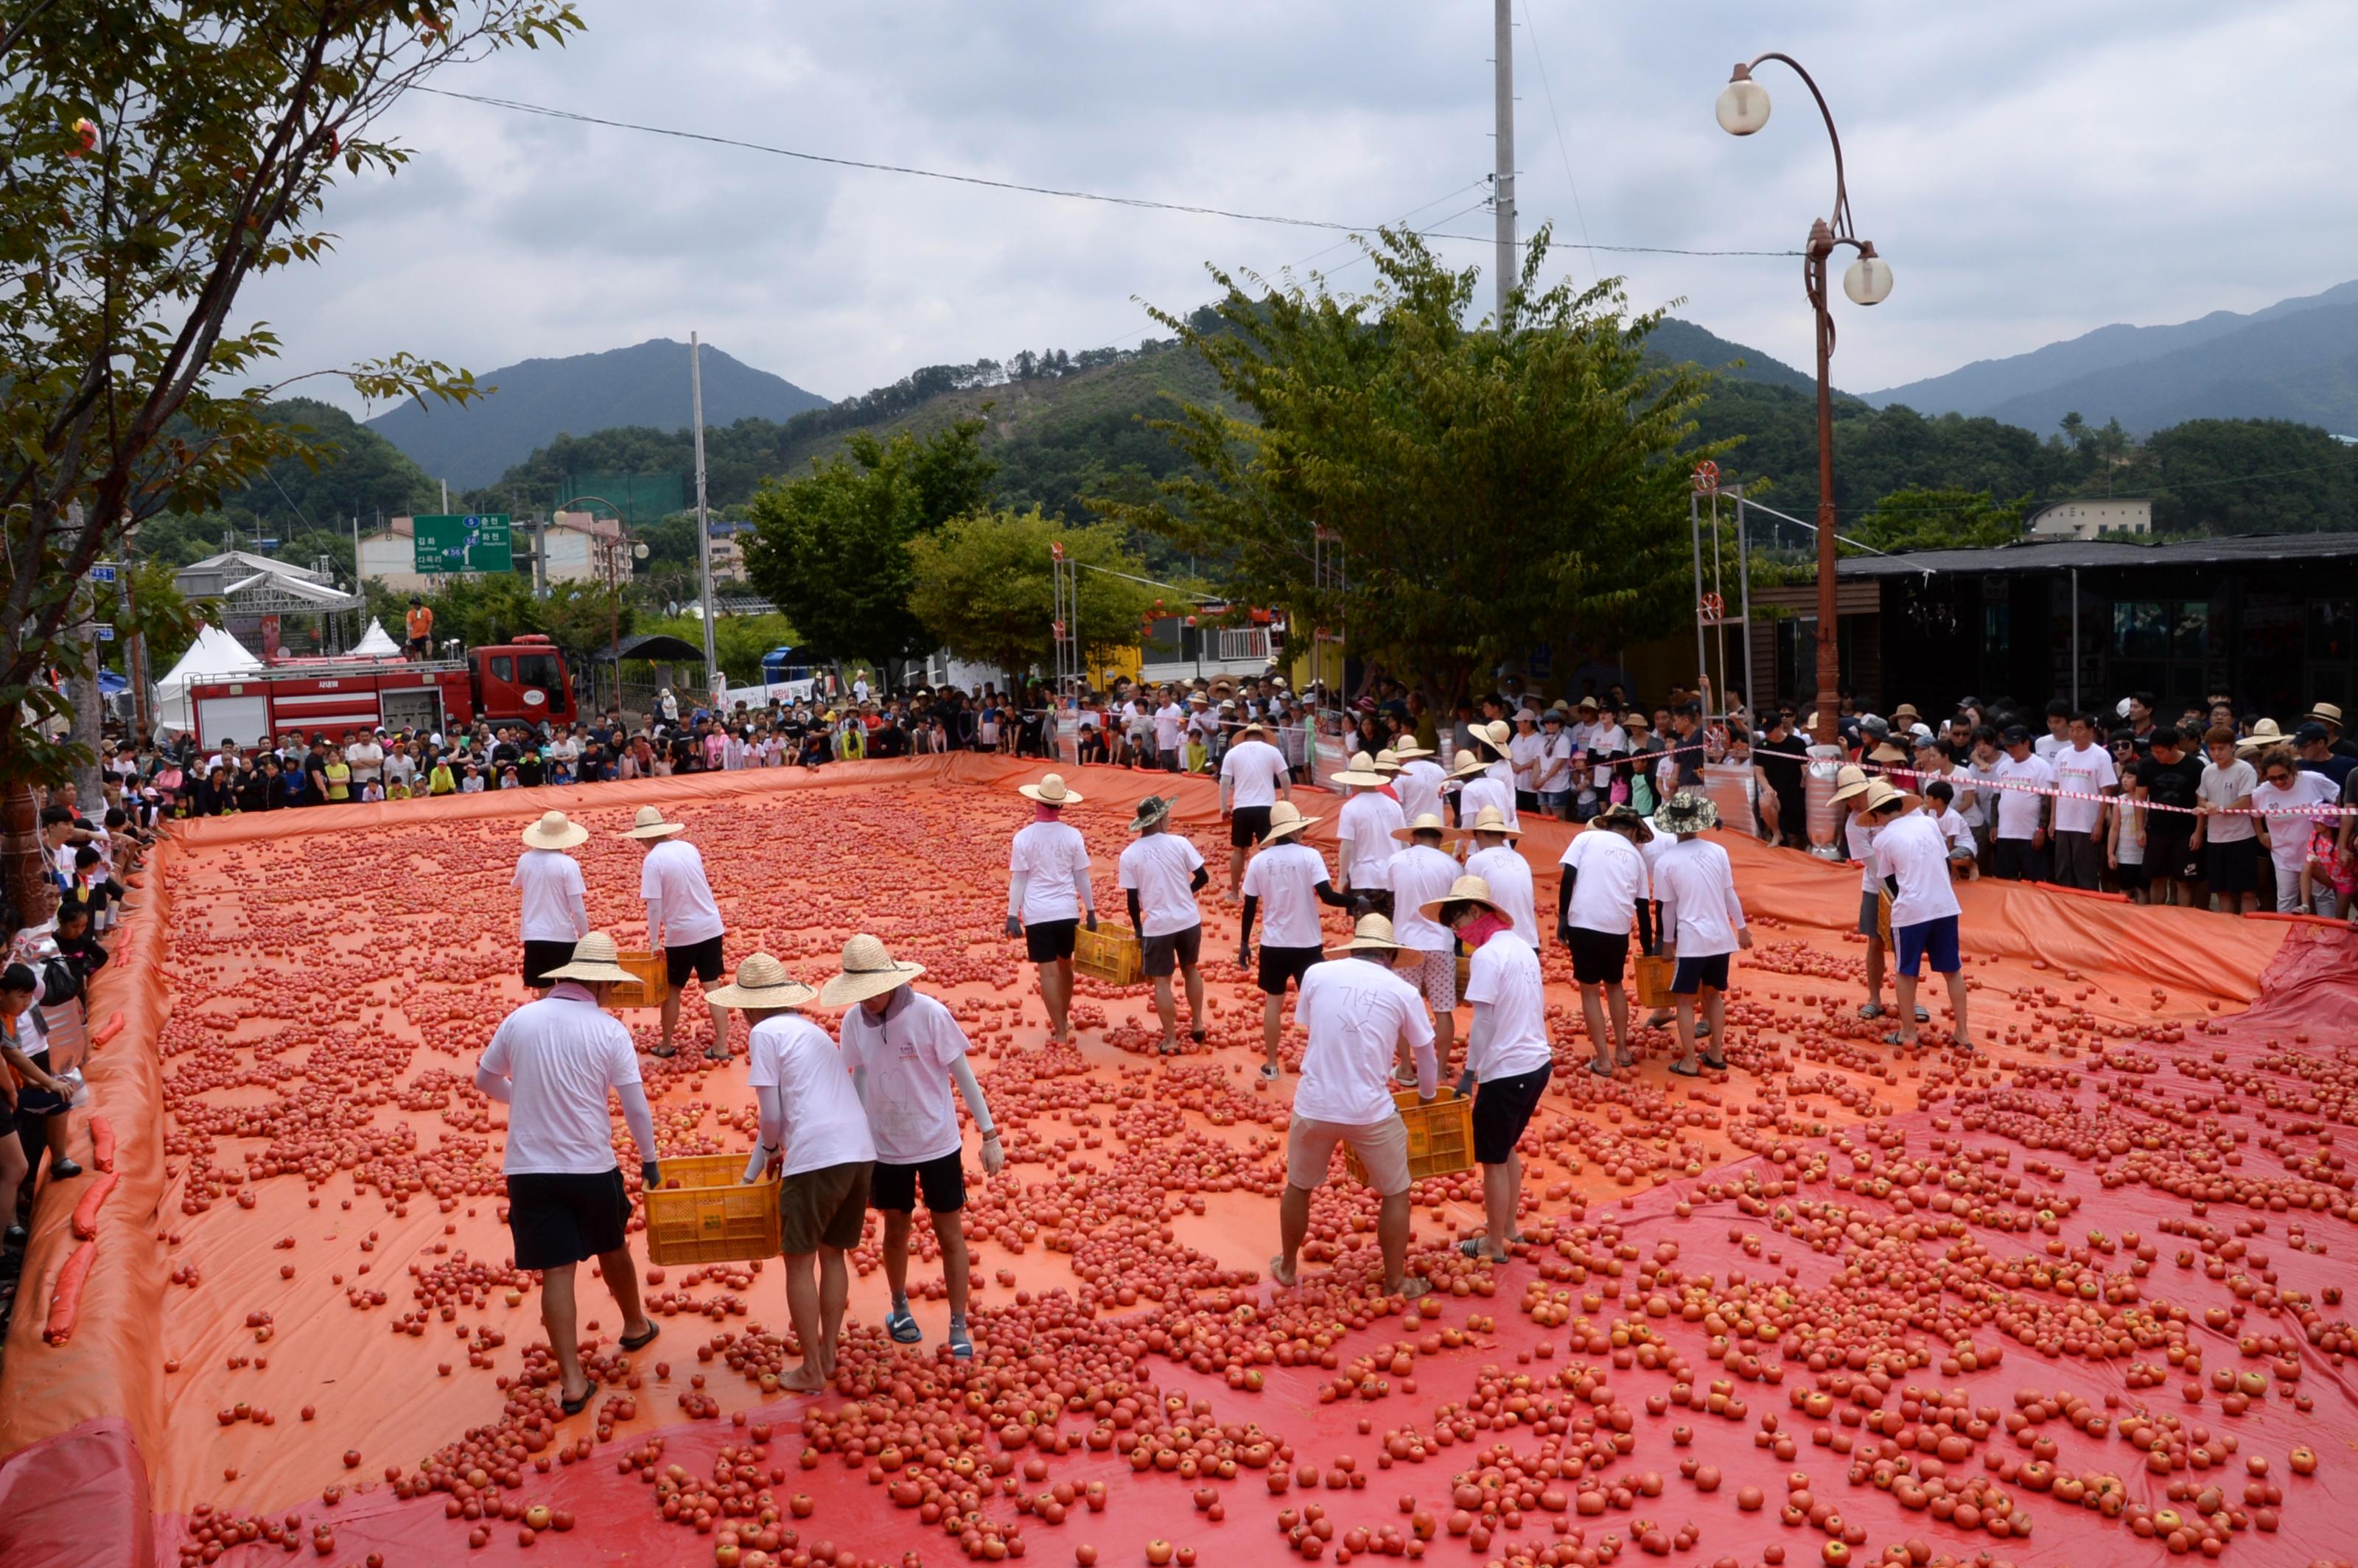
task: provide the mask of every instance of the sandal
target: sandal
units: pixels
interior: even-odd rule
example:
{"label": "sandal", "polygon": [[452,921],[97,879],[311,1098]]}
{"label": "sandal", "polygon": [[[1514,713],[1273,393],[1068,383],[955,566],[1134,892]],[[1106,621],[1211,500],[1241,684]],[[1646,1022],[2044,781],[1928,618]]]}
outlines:
{"label": "sandal", "polygon": [[579,1399],[565,1398],[560,1394],[560,1405],[564,1414],[568,1417],[579,1414],[596,1397],[599,1391],[599,1385],[591,1380]]}
{"label": "sandal", "polygon": [[1705,1068],[1714,1071],[1728,1071],[1728,1065],[1725,1059],[1705,1055],[1699,1058]]}
{"label": "sandal", "polygon": [[1274,1065],[1264,1063],[1258,1071],[1261,1079],[1271,1082],[1277,1081],[1282,1076],[1282,1069]]}
{"label": "sandal", "polygon": [[668,1059],[676,1055],[676,1048],[673,1046],[658,1046],[649,1048],[648,1054],[660,1058]]}
{"label": "sandal", "polygon": [[718,1063],[726,1063],[730,1060],[730,1054],[725,1050],[717,1051],[708,1049],[702,1054],[705,1059]]}
{"label": "sandal", "polygon": [[1190,1039],[1195,1043],[1200,1044],[1207,1041],[1207,1029],[1201,1025],[1196,1025],[1190,1030]]}
{"label": "sandal", "polygon": [[921,1342],[923,1338],[922,1329],[910,1313],[895,1311],[888,1316],[885,1326],[891,1338],[896,1343],[910,1344]]}
{"label": "sandal", "polygon": [[634,1352],[643,1349],[659,1336],[660,1326],[650,1320],[649,1325],[644,1335],[636,1336],[623,1336],[618,1342],[624,1351]]}
{"label": "sandal", "polygon": [[1466,1258],[1476,1260],[1487,1260],[1497,1263],[1510,1261],[1510,1255],[1504,1254],[1494,1256],[1484,1251],[1482,1244],[1486,1238],[1475,1237],[1464,1239],[1458,1245],[1458,1251]]}
{"label": "sandal", "polygon": [[1886,1044],[1894,1046],[1912,1049],[1917,1047],[1920,1042],[1906,1040],[1898,1031],[1891,1031],[1883,1037]]}
{"label": "sandal", "polygon": [[1863,1020],[1871,1020],[1884,1016],[1888,1011],[1883,1002],[1877,999],[1861,1006],[1856,1015]]}
{"label": "sandal", "polygon": [[1668,1071],[1676,1076],[1687,1077],[1699,1077],[1702,1070],[1698,1067],[1683,1065],[1674,1062],[1669,1065]]}
{"label": "sandal", "polygon": [[1613,1069],[1599,1065],[1592,1061],[1588,1065],[1588,1070],[1594,1075],[1609,1079],[1613,1076]]}

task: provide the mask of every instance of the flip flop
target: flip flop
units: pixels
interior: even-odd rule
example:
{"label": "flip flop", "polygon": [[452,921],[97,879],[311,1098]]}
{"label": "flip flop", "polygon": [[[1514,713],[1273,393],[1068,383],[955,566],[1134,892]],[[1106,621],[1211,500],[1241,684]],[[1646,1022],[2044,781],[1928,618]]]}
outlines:
{"label": "flip flop", "polygon": [[1916,1022],[1920,1024],[1931,1022],[1931,1015],[1928,1010],[1920,1006],[1914,1009]]}
{"label": "flip flop", "polygon": [[560,1404],[564,1414],[568,1417],[579,1414],[596,1397],[599,1391],[599,1385],[592,1380],[579,1399],[563,1398],[560,1393]]}
{"label": "flip flop", "polygon": [[1898,1031],[1892,1031],[1884,1036],[1885,1043],[1891,1045],[1906,1048],[1914,1048],[1920,1043],[1907,1041]]}
{"label": "flip flop", "polygon": [[1699,1077],[1702,1070],[1698,1067],[1685,1066],[1675,1062],[1669,1065],[1668,1071],[1676,1076],[1690,1077]]}
{"label": "flip flop", "polygon": [[626,1351],[636,1352],[654,1341],[660,1332],[660,1325],[650,1321],[648,1328],[644,1335],[636,1337],[625,1336],[619,1340],[621,1347]]}
{"label": "flip flop", "polygon": [[1458,1251],[1468,1260],[1486,1260],[1495,1262],[1503,1262],[1510,1260],[1508,1257],[1493,1257],[1483,1250],[1482,1244],[1485,1238],[1476,1237],[1462,1240],[1458,1245]]}
{"label": "flip flop", "polygon": [[676,1055],[676,1048],[669,1046],[648,1047],[647,1054],[660,1058],[668,1059]]}
{"label": "flip flop", "polygon": [[1891,1010],[1878,1001],[1872,1001],[1858,1010],[1858,1015],[1862,1018],[1880,1018]]}
{"label": "flip flop", "polygon": [[703,1054],[704,1059],[716,1062],[725,1063],[730,1060],[730,1055],[727,1051],[718,1052],[708,1050]]}
{"label": "flip flop", "polygon": [[1282,1070],[1277,1066],[1264,1063],[1259,1070],[1259,1076],[1265,1081],[1275,1082],[1282,1076]]}
{"label": "flip flop", "polygon": [[1727,1071],[1727,1064],[1724,1058],[1716,1059],[1707,1055],[1700,1058],[1704,1067],[1715,1071]]}
{"label": "flip flop", "polygon": [[1588,1070],[1594,1075],[1609,1079],[1613,1076],[1613,1069],[1599,1065],[1592,1061],[1588,1065]]}
{"label": "flip flop", "polygon": [[1180,1048],[1176,1040],[1158,1043],[1158,1054],[1166,1056],[1176,1055],[1180,1054]]}

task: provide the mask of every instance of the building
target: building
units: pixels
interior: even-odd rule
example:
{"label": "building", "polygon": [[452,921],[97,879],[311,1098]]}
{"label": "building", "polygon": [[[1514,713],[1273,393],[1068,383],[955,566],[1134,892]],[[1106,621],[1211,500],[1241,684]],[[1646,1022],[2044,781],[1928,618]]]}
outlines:
{"label": "building", "polygon": [[752,531],[752,524],[713,519],[709,524],[711,538],[709,554],[711,571],[716,581],[744,581],[743,536]]}
{"label": "building", "polygon": [[2026,532],[2032,537],[2093,540],[2114,535],[2147,535],[2152,532],[2152,502],[2148,499],[2104,499],[2061,501],[2033,509],[2026,520]]}

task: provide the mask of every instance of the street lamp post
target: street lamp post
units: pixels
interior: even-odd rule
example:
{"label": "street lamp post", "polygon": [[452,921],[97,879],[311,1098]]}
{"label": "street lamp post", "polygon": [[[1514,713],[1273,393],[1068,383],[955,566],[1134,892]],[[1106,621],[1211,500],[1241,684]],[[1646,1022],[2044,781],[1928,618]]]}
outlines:
{"label": "street lamp post", "polygon": [[1888,297],[1893,281],[1891,270],[1870,242],[1858,239],[1853,231],[1839,138],[1822,92],[1805,69],[1785,53],[1772,51],[1736,66],[1714,108],[1719,124],[1733,135],[1751,135],[1766,124],[1771,110],[1768,93],[1752,77],[1753,69],[1771,59],[1786,65],[1801,77],[1821,110],[1834,157],[1835,184],[1831,221],[1822,218],[1812,222],[1805,250],[1804,284],[1815,321],[1818,463],[1820,493],[1816,535],[1818,562],[1817,722],[1812,737],[1818,743],[1833,743],[1838,730],[1840,669],[1830,362],[1836,337],[1828,297],[1828,263],[1837,247],[1848,246],[1859,253],[1844,276],[1844,293],[1855,305],[1873,306]]}

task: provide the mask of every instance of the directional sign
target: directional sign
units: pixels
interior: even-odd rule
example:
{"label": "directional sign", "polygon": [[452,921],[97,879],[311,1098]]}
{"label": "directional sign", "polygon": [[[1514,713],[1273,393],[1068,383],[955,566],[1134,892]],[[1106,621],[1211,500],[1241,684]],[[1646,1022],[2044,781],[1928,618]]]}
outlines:
{"label": "directional sign", "polygon": [[95,628],[96,639],[101,642],[111,642],[115,640],[115,628],[111,625],[105,625],[102,624]]}
{"label": "directional sign", "polygon": [[114,584],[117,580],[118,569],[116,565],[110,563],[94,564],[90,570],[90,579],[92,582],[102,584]]}
{"label": "directional sign", "polygon": [[439,575],[470,572],[509,572],[514,570],[509,514],[425,515],[414,517],[414,569],[420,574]]}

